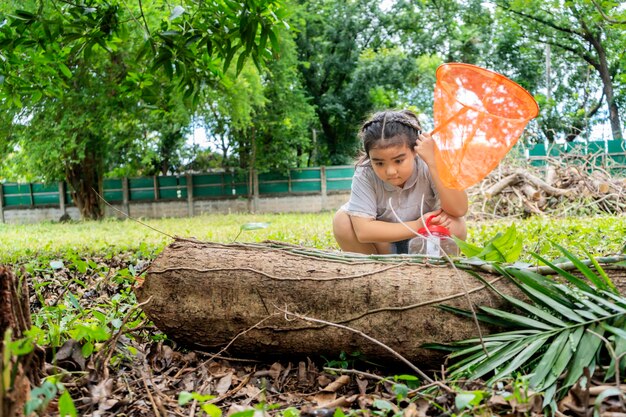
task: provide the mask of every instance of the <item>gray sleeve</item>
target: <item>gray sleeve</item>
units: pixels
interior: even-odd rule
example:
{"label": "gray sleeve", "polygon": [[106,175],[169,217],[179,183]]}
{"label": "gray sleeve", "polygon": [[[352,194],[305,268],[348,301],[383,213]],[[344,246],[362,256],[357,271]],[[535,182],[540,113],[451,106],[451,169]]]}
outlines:
{"label": "gray sleeve", "polygon": [[438,192],[428,166],[424,163],[422,162],[424,169],[425,174],[428,179],[430,187],[432,191],[434,198],[434,204],[431,210],[436,210],[440,208],[441,206]]}
{"label": "gray sleeve", "polygon": [[346,205],[343,208],[349,215],[368,218],[377,218],[377,208],[375,186],[367,174],[366,168],[358,167],[355,172],[352,182],[350,199]]}
{"label": "gray sleeve", "polygon": [[429,171],[428,178],[429,176],[430,186],[431,188],[435,198],[437,207],[435,208],[439,208],[440,206],[439,195],[431,174]]}

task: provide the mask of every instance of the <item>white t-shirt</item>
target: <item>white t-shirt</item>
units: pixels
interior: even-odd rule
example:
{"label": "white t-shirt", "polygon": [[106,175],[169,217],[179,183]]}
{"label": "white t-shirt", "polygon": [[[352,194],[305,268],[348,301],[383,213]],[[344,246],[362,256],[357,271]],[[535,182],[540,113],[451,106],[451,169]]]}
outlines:
{"label": "white t-shirt", "polygon": [[386,183],[375,174],[370,162],[357,167],[352,182],[350,200],[340,208],[350,215],[395,223],[399,222],[391,209],[390,204],[402,221],[410,221],[418,219],[424,214],[439,208],[439,199],[427,165],[419,157],[415,157],[415,170],[402,188]]}

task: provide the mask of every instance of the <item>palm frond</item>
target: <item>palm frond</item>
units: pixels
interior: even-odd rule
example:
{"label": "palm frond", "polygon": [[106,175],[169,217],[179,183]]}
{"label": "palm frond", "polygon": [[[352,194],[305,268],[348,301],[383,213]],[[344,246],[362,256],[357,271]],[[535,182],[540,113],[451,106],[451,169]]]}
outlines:
{"label": "palm frond", "polygon": [[[597,273],[565,249],[556,245],[584,278],[579,278],[537,255],[535,257],[551,267],[566,283],[559,282],[529,270],[494,265],[495,269],[512,280],[529,299],[524,300],[503,293],[476,274],[472,274],[510,303],[514,308],[514,312],[482,306],[477,317],[481,321],[502,326],[504,332],[447,344],[444,348],[451,352],[449,357],[457,361],[449,368],[451,378],[479,378],[490,375],[488,382],[492,383],[521,371],[528,373],[530,388],[544,392],[544,406],[553,404],[554,399],[576,383],[586,367],[593,373],[603,345],[606,340],[613,341],[613,364],[622,355],[618,368],[626,368],[626,298],[615,292],[616,288],[596,260],[591,261]],[[444,310],[471,317],[472,312],[448,306],[439,306]],[[440,348],[444,345],[427,345]]]}

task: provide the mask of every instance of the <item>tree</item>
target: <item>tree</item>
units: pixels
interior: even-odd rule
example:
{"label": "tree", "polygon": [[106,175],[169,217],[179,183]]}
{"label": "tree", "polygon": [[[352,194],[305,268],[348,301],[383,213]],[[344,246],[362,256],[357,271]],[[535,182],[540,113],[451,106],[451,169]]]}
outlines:
{"label": "tree", "polygon": [[[139,111],[151,110],[161,96],[180,94],[188,108],[196,105],[207,80],[220,76],[237,55],[236,69],[240,72],[249,57],[260,67],[272,56],[268,49],[277,46],[276,25],[281,23],[279,1],[271,0],[234,2],[223,0],[199,5],[191,0],[183,1],[181,6],[170,8],[167,2],[156,1],[147,9],[139,2],[93,0],[83,5],[58,0],[26,3],[20,6],[23,10],[8,11],[11,4],[2,6],[4,24],[0,28],[0,77],[0,105],[5,108],[25,107],[30,119],[16,121],[28,126],[30,139],[24,136],[19,140],[12,140],[31,163],[29,167],[48,180],[62,174],[71,186],[73,199],[85,219],[97,219],[102,217],[102,205],[95,192],[101,189],[106,156],[113,147],[119,150],[132,141],[125,134],[138,131],[135,122]],[[159,82],[164,75],[171,81],[165,85]],[[173,128],[170,133],[180,137]],[[71,109],[66,114],[63,107]]]}
{"label": "tree", "polygon": [[[366,49],[378,50],[387,38],[385,14],[380,8],[380,2],[376,0],[363,0],[344,2],[329,0],[314,2],[300,0],[292,22],[296,26],[300,68],[306,90],[315,107],[321,129],[319,140],[322,152],[326,157],[318,162],[334,164],[351,163],[355,153],[358,127],[366,116],[364,109],[371,109],[371,103],[354,103],[352,78],[359,62],[359,56]],[[367,100],[368,94],[359,96]]]}
{"label": "tree", "polygon": [[220,78],[215,80],[206,90],[197,114],[208,138],[222,154],[222,168],[227,170],[240,167],[245,169],[249,168],[249,146],[245,132],[253,126],[255,114],[265,103],[263,92],[263,87],[260,74],[254,66],[248,64],[243,67],[238,76],[233,69],[228,71]]}
{"label": "tree", "polygon": [[298,67],[297,53],[292,35],[285,31],[280,38],[281,59],[268,64],[262,78],[264,102],[262,106],[256,106],[255,116],[250,127],[241,133],[240,138],[247,140],[251,154],[247,158],[253,161],[252,167],[260,171],[277,170],[284,171],[290,168],[308,166],[312,158],[313,147],[311,129],[316,120],[315,110],[307,96],[304,90]]}
{"label": "tree", "polygon": [[601,81],[603,97],[607,105],[608,113],[613,139],[623,139],[616,89],[619,80],[623,78],[623,62],[626,45],[626,37],[618,25],[607,20],[602,16],[609,14],[618,7],[618,2],[603,2],[604,7],[608,7],[607,12],[595,1],[577,0],[564,3],[557,1],[520,1],[498,0],[494,3],[515,18],[521,26],[526,37],[533,42],[537,42],[565,52],[571,57],[590,66]]}

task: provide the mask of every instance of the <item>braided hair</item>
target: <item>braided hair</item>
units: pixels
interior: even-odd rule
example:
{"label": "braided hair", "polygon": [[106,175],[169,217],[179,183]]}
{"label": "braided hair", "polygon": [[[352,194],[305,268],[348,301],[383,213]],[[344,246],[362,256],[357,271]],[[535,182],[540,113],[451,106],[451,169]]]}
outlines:
{"label": "braided hair", "polygon": [[356,165],[361,165],[365,163],[369,160],[369,154],[372,149],[382,149],[394,146],[400,146],[405,145],[412,149],[422,131],[417,115],[409,110],[387,110],[376,113],[367,121],[362,126],[359,133],[359,136],[363,143],[363,149],[364,153],[360,158]]}

